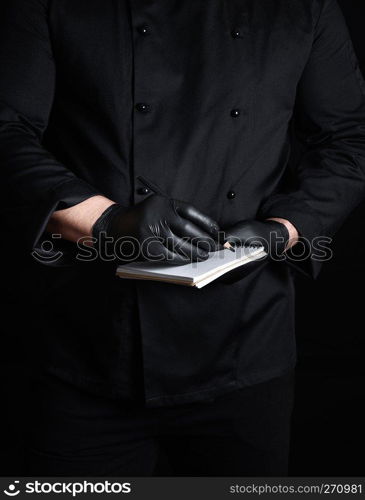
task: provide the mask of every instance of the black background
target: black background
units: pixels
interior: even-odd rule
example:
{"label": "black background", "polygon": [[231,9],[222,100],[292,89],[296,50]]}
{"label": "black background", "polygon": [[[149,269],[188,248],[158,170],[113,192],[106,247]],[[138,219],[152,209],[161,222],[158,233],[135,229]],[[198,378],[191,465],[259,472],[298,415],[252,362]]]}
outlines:
{"label": "black background", "polygon": [[[337,235],[334,242],[334,259],[326,265],[317,281],[299,279],[297,286],[297,337],[299,348],[299,361],[297,371],[296,405],[293,424],[291,475],[335,475],[353,476],[365,474],[365,464],[363,453],[365,446],[365,354],[364,299],[363,288],[365,281],[365,202],[352,215]],[[340,4],[345,15],[362,70],[365,75],[365,35],[364,31],[365,5],[364,0],[341,0]]]}
{"label": "black background", "polygon": [[[326,264],[319,278],[315,281],[297,277],[297,337],[299,357],[297,372],[296,402],[293,420],[290,474],[300,476],[363,476],[365,472],[363,452],[365,445],[365,341],[363,285],[365,280],[365,202],[352,215],[337,235],[334,242],[334,258]],[[11,271],[13,263],[6,248],[1,249],[3,265],[2,274],[2,288],[6,293],[3,301],[0,365],[1,412],[0,443],[0,475],[22,475],[22,432],[25,426],[29,402],[26,396],[26,365],[33,362],[26,355],[22,340],[23,336],[31,339],[33,328],[27,320],[28,314],[26,300],[19,309],[15,292],[21,279],[21,272],[17,274]],[[365,0],[339,0],[348,23],[361,68],[365,74],[365,34],[364,30]]]}

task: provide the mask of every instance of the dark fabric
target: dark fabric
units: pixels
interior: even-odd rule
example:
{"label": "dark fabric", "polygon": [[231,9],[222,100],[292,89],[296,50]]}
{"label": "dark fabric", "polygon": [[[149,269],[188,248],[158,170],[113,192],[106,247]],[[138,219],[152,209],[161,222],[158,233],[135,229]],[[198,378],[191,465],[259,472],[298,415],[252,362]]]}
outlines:
{"label": "dark fabric", "polygon": [[287,472],[291,413],[293,405],[294,373],[290,372],[279,378],[220,397],[213,402],[187,404],[178,407],[145,409],[142,405],[129,405],[100,396],[90,395],[51,376],[44,375],[36,382],[31,395],[31,425],[28,435],[25,476],[147,476],[167,473],[162,467],[161,456],[168,458],[171,466],[168,474],[196,476],[285,476]]}
{"label": "dark fabric", "polygon": [[[2,212],[14,234],[9,243],[28,251],[36,245],[52,212],[100,192],[126,207],[146,198],[138,177],[148,177],[173,198],[186,200],[227,228],[242,219],[275,216],[293,221],[304,239],[332,234],[365,195],[365,89],[348,31],[335,0],[244,0],[100,1],[6,0],[0,6],[0,171],[5,184],[1,198]],[[35,263],[31,271],[24,266],[23,278],[28,298],[38,313],[37,336],[29,339],[40,346],[39,361],[50,371],[88,390],[125,398],[141,358],[125,363],[129,337],[137,344],[140,331],[143,359],[144,397],[148,407],[199,401],[277,376],[295,363],[293,272],[289,265],[272,262],[234,284],[216,282],[201,290],[149,283],[123,282],[114,277],[113,269],[84,262],[62,269]],[[285,182],[290,152],[291,124],[306,150],[290,185]],[[318,275],[319,267],[313,258],[303,267],[309,275]]]}

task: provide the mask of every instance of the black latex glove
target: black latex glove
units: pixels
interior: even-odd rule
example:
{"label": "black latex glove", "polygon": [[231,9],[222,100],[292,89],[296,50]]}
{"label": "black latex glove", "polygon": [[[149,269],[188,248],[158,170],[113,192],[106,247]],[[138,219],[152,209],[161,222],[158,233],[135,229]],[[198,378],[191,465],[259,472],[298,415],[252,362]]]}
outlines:
{"label": "black latex glove", "polygon": [[268,220],[264,221],[252,220],[246,220],[235,224],[224,231],[226,240],[230,242],[234,246],[255,246],[262,245],[271,258],[278,257],[284,253],[289,237],[289,233],[285,225],[276,221]]}
{"label": "black latex glove", "polygon": [[113,248],[118,248],[117,256],[121,260],[130,261],[135,259],[140,260],[151,260],[166,261],[172,264],[185,264],[189,262],[205,260],[209,256],[208,252],[216,249],[219,229],[218,224],[212,219],[190,204],[163,196],[155,194],[135,206],[127,209],[117,204],[111,206],[103,213],[93,226],[93,235],[99,242],[99,248],[102,244],[104,235],[119,243]]}

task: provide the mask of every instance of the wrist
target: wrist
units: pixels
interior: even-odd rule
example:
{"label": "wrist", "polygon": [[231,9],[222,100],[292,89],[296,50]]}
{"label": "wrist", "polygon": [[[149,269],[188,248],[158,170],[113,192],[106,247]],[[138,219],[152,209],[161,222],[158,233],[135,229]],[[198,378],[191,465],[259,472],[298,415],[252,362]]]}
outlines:
{"label": "wrist", "polygon": [[272,217],[265,220],[270,221],[274,221],[279,223],[285,226],[285,227],[288,232],[288,237],[285,248],[285,251],[289,249],[297,243],[299,238],[299,234],[297,230],[293,224],[289,221],[285,219],[281,218]]}
{"label": "wrist", "polygon": [[101,213],[92,226],[91,231],[92,237],[98,241],[100,238],[100,236],[103,232],[106,236],[110,236],[110,226],[115,214],[120,212],[121,210],[125,210],[119,203],[114,203],[110,205]]}
{"label": "wrist", "polygon": [[[62,238],[75,242],[82,238],[87,238],[92,236],[92,227],[96,221],[107,208],[116,203],[111,200],[103,196],[97,195],[98,196],[93,196],[69,208],[55,211],[52,215],[47,226],[47,232],[55,234],[61,234]],[[88,242],[84,244],[93,244]]]}

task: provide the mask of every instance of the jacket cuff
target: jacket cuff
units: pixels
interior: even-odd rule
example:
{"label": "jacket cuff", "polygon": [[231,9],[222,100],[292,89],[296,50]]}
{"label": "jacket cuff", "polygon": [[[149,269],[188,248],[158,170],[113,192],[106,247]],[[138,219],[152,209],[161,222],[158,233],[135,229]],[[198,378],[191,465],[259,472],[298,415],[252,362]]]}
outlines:
{"label": "jacket cuff", "polygon": [[[259,219],[266,219],[272,217],[282,218],[287,220],[293,224],[297,230],[299,235],[299,243],[286,252],[286,263],[296,270],[309,277],[316,278],[321,270],[322,264],[319,260],[313,258],[313,248],[312,241],[316,238],[324,235],[324,231],[318,215],[306,202],[298,199],[290,195],[278,194],[271,197],[260,207],[258,215]],[[301,259],[298,255],[298,248],[300,255],[305,255]]]}
{"label": "jacket cuff", "polygon": [[54,211],[69,208],[93,196],[102,195],[102,193],[84,181],[78,178],[68,180],[59,184],[52,189],[49,195],[48,200],[32,210],[32,217],[26,231],[26,247],[31,251],[38,247],[46,229],[48,222]]}
{"label": "jacket cuff", "polygon": [[305,202],[298,199],[290,195],[274,195],[265,202],[259,210],[259,217],[262,218],[277,217],[285,219],[291,222],[296,228],[300,235],[310,241],[319,236],[323,236],[323,228],[319,218],[315,211]]}

